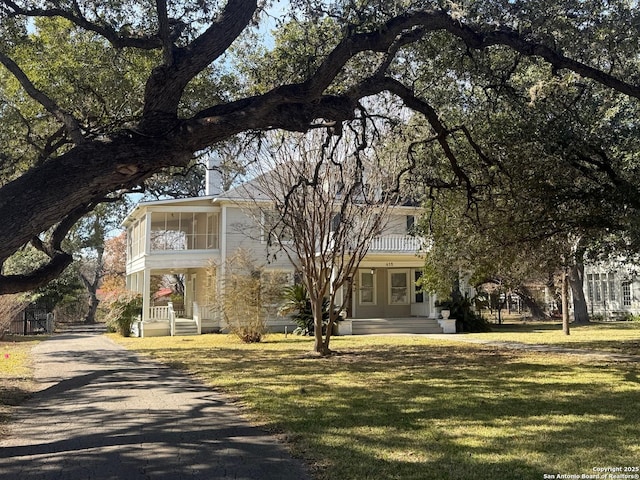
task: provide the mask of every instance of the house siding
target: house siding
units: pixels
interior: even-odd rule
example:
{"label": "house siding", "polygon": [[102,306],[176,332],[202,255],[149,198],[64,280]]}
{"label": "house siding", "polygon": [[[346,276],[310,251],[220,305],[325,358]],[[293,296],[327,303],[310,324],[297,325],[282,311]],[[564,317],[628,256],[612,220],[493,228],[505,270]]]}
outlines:
{"label": "house siding", "polygon": [[293,271],[293,267],[284,252],[277,252],[277,246],[267,247],[267,243],[261,240],[261,230],[260,226],[251,216],[246,210],[240,207],[226,206],[226,253],[227,257],[232,256],[237,250],[242,249],[251,252],[253,259],[258,265],[265,264],[266,268],[272,270]]}

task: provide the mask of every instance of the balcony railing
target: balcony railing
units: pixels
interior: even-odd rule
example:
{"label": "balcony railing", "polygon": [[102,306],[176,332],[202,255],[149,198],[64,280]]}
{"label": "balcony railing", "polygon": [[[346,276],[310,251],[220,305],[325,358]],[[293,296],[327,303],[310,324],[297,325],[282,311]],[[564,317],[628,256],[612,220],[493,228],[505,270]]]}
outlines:
{"label": "balcony railing", "polygon": [[190,234],[183,232],[155,232],[151,231],[151,251],[179,251],[190,250],[219,249],[219,239],[217,234]]}
{"label": "balcony railing", "polygon": [[369,249],[370,252],[400,252],[413,253],[424,250],[424,246],[421,239],[413,236],[403,235],[389,235],[385,236],[381,236],[373,238]]}

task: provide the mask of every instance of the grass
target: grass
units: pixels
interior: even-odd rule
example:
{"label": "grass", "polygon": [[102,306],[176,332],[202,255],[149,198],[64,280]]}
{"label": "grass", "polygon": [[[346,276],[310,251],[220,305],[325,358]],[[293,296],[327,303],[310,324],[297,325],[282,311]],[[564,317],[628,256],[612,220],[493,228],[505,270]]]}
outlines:
{"label": "grass", "polygon": [[640,395],[640,365],[635,363],[597,362],[582,357],[501,349],[494,347],[433,340],[420,337],[340,337],[332,339],[332,347],[340,353],[324,360],[309,355],[310,339],[272,335],[263,344],[246,345],[226,335],[205,335],[197,337],[118,339],[123,344],[172,365],[187,370],[239,400],[252,420],[286,436],[294,453],[310,463],[317,479],[501,479],[505,478],[542,479],[544,474],[591,474],[594,467],[636,465],[640,454],[640,412],[636,403]]}
{"label": "grass", "polygon": [[534,321],[530,322],[510,321],[502,325],[492,325],[492,332],[472,334],[465,334],[463,338],[470,338],[488,341],[499,341],[529,344],[540,344],[589,350],[597,350],[632,355],[640,355],[640,322],[609,322],[593,323],[586,325],[570,325],[570,336],[563,335],[562,324],[557,322],[542,322]]}
{"label": "grass", "polygon": [[6,431],[6,425],[15,406],[20,404],[34,392],[36,386],[32,380],[32,371],[30,357],[30,352],[33,346],[42,340],[41,338],[15,336],[6,338],[4,341],[0,341],[0,434],[4,435]]}

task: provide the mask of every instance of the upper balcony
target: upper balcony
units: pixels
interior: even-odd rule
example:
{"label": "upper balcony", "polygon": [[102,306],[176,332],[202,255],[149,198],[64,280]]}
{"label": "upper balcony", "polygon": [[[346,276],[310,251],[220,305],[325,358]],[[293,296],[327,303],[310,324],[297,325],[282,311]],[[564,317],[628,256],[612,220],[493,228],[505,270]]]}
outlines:
{"label": "upper balcony", "polygon": [[373,238],[369,249],[369,253],[415,253],[423,251],[426,249],[423,241],[418,237],[407,235],[395,234],[397,235],[384,235]]}
{"label": "upper balcony", "polygon": [[162,252],[175,252],[213,250],[219,249],[220,239],[220,233],[219,216],[217,212],[159,211],[148,212],[148,213],[129,227],[128,232],[127,259],[131,260],[144,255]]}

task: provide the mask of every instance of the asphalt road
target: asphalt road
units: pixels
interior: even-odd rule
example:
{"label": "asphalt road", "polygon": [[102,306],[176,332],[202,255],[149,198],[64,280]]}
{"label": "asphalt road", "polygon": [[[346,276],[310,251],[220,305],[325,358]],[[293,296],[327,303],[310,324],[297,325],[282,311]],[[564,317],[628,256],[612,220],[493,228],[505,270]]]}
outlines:
{"label": "asphalt road", "polygon": [[59,334],[35,346],[35,378],[43,388],[18,410],[7,438],[0,439],[0,480],[50,480],[103,479],[124,480],[161,479],[174,480],[189,479],[304,480],[310,478],[303,463],[291,457],[287,449],[273,436],[247,423],[238,413],[238,409],[222,396],[184,374],[141,358],[101,335],[89,332]]}

